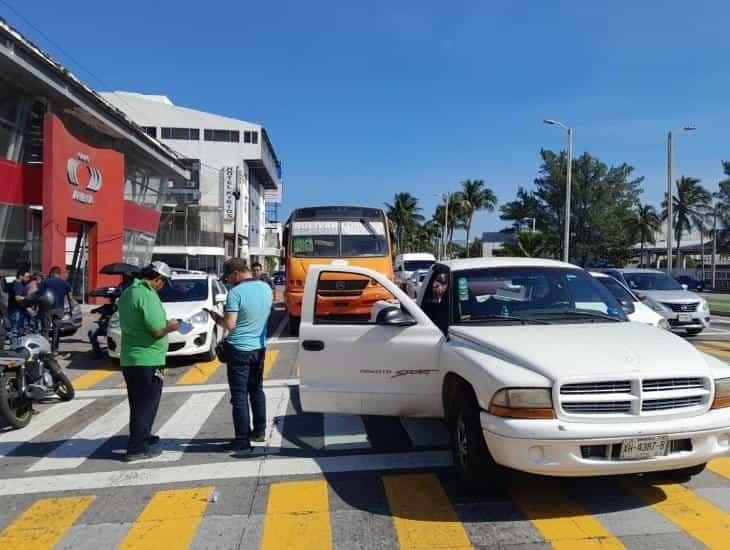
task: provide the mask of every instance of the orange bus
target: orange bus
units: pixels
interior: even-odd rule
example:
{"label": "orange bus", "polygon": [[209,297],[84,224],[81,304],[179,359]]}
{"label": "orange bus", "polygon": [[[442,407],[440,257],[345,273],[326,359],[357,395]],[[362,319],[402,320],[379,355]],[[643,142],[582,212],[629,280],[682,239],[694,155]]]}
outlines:
{"label": "orange bus", "polygon": [[[285,224],[283,237],[285,247],[286,265],[285,300],[289,317],[289,331],[295,336],[298,332],[305,279],[310,266],[324,264],[361,266],[373,269],[393,279],[392,252],[392,239],[387,217],[382,209],[356,206],[313,206],[294,210]],[[354,276],[337,276],[328,281],[326,273],[321,282],[318,297],[318,313],[326,315],[368,316],[375,301],[389,298],[382,287],[368,284],[367,280]]]}

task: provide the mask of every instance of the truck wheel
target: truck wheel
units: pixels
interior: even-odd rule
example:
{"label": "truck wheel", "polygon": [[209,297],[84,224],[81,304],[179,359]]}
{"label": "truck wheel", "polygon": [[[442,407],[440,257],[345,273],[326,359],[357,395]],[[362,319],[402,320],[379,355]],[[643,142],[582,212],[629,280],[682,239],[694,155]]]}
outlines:
{"label": "truck wheel", "polygon": [[667,471],[662,473],[667,475],[673,479],[679,481],[686,481],[694,476],[698,475],[704,471],[706,467],[707,463],[703,463],[698,465],[690,467],[672,470]]}
{"label": "truck wheel", "polygon": [[448,420],[454,464],[461,480],[467,488],[486,489],[495,480],[499,478],[502,467],[495,463],[487,447],[481,428],[479,417],[480,411],[472,389],[463,385],[455,394]]}
{"label": "truck wheel", "polygon": [[301,321],[300,317],[291,317],[290,315],[288,323],[288,332],[290,336],[298,336],[299,334],[300,321]]}

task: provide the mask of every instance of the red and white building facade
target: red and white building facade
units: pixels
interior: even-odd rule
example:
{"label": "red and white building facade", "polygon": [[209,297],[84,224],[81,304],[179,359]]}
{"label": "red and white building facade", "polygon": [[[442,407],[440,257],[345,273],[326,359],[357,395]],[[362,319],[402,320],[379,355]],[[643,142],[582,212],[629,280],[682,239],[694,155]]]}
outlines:
{"label": "red and white building facade", "polygon": [[99,274],[102,265],[123,261],[140,265],[150,261],[160,220],[161,190],[173,179],[190,179],[190,173],[178,155],[146,134],[126,116],[5,23],[0,20],[0,274],[13,275],[17,269],[46,272],[54,265],[65,267],[74,275],[74,286],[79,295],[99,286],[117,284],[118,278]]}

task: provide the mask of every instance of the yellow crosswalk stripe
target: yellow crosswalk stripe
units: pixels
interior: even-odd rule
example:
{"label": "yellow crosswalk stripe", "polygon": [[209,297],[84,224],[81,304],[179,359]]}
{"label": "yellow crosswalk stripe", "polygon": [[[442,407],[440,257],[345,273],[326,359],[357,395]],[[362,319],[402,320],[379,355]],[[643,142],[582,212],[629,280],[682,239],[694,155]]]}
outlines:
{"label": "yellow crosswalk stripe", "polygon": [[267,379],[279,355],[279,350],[275,349],[267,349],[265,355],[264,370],[263,375]]}
{"label": "yellow crosswalk stripe", "polygon": [[328,487],[326,481],[302,481],[294,482],[275,483],[270,486],[261,546],[262,550],[305,548],[327,550],[332,548],[332,540],[329,511]]}
{"label": "yellow crosswalk stripe", "polygon": [[213,360],[205,363],[199,363],[194,365],[182,376],[177,380],[177,385],[181,385],[202,384],[208,381],[221,366],[220,362],[217,358]]}
{"label": "yellow crosswalk stripe", "polygon": [[542,535],[556,550],[593,549],[621,549],[625,547],[618,539],[610,534],[601,523],[578,504],[565,497],[560,491],[559,486],[546,481],[546,487],[532,487],[519,488],[511,491],[512,498]]}
{"label": "yellow crosswalk stripe", "polygon": [[472,548],[470,540],[450,501],[437,477],[431,474],[416,475],[384,476],[383,482],[401,549],[453,548]]}
{"label": "yellow crosswalk stripe", "polygon": [[726,351],[707,346],[700,345],[696,345],[697,349],[709,354],[717,357],[726,359],[730,358],[730,351]]}
{"label": "yellow crosswalk stripe", "polygon": [[88,389],[96,385],[114,375],[121,372],[120,368],[113,366],[111,362],[96,369],[87,372],[72,380],[72,383],[75,389]]}
{"label": "yellow crosswalk stripe", "polygon": [[730,543],[730,514],[712,504],[678,483],[658,483],[652,484],[637,482],[625,482],[628,488],[634,492],[655,510],[710,549],[727,549]]}
{"label": "yellow crosswalk stripe", "polygon": [[695,341],[695,345],[709,346],[712,347],[727,351],[730,351],[730,341],[724,341],[702,340]]}
{"label": "yellow crosswalk stripe", "polygon": [[157,492],[137,519],[119,548],[130,550],[135,549],[163,548],[167,550],[184,549],[188,548],[204,515],[213,487],[200,487],[193,489],[165,490]]}
{"label": "yellow crosswalk stripe", "polygon": [[53,498],[38,500],[22,514],[0,534],[0,548],[15,549],[51,549],[58,542],[93,501],[95,497],[91,496],[78,497]]}
{"label": "yellow crosswalk stripe", "polygon": [[730,458],[724,457],[726,458],[721,458],[715,459],[708,464],[708,468],[715,473],[724,477],[730,479]]}

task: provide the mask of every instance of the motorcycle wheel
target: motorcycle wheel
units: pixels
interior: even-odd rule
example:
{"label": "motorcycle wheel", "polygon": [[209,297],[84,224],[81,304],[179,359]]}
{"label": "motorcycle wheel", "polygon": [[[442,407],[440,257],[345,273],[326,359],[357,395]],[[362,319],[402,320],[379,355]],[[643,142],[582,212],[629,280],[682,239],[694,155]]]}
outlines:
{"label": "motorcycle wheel", "polygon": [[20,384],[17,376],[17,372],[11,371],[5,371],[0,378],[0,415],[14,428],[19,429],[25,427],[30,421],[33,413],[31,400],[21,395],[19,390]]}
{"label": "motorcycle wheel", "polygon": [[75,395],[75,390],[69,378],[54,359],[46,359],[46,365],[50,372],[54,383],[54,390],[57,396],[63,401],[69,401],[73,399]]}

